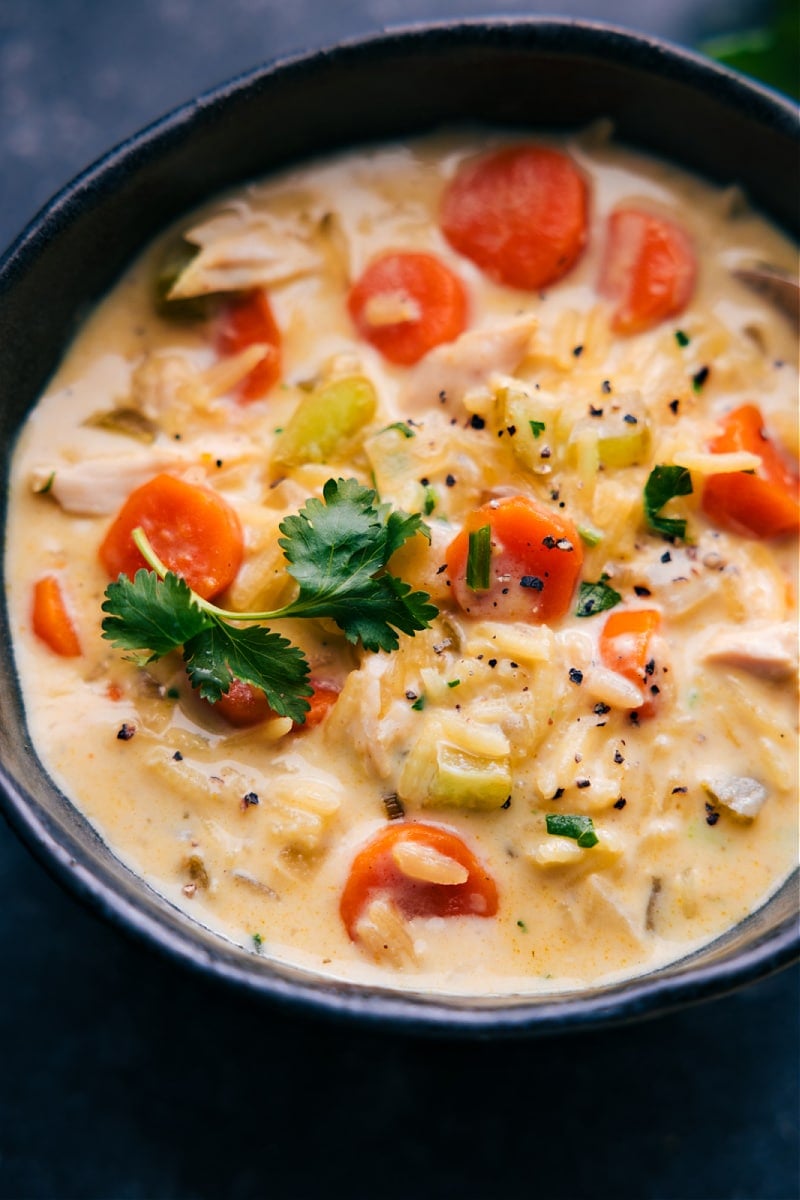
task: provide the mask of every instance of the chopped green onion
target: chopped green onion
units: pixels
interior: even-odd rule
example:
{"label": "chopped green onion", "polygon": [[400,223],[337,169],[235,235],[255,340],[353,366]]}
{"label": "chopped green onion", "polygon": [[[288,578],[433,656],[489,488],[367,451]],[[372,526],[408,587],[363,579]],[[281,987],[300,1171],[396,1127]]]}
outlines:
{"label": "chopped green onion", "polygon": [[414,702],[411,706],[412,710],[417,711],[421,711],[425,708],[426,702],[426,698],[425,694],[421,694]]}
{"label": "chopped green onion", "polygon": [[589,547],[593,547],[599,544],[603,539],[604,534],[600,531],[588,526],[578,526],[578,533],[584,543]]}
{"label": "chopped green onion", "polygon": [[431,486],[426,486],[424,494],[423,509],[424,515],[428,516],[432,514],[436,506],[438,499],[436,492]]}
{"label": "chopped green onion", "polygon": [[578,845],[583,848],[590,848],[598,844],[599,839],[594,829],[593,821],[591,817],[580,815],[554,814],[546,814],[546,826],[548,834],[570,838],[577,841]]}
{"label": "chopped green onion", "polygon": [[458,687],[462,681],[459,679],[455,679],[447,682],[447,686],[451,689]]}
{"label": "chopped green onion", "polygon": [[651,530],[671,540],[685,538],[687,523],[685,519],[662,517],[660,511],[666,503],[674,497],[692,494],[693,490],[690,472],[683,466],[660,464],[652,470],[644,487],[644,512],[647,523]]}
{"label": "chopped green onion", "polygon": [[487,591],[490,585],[491,547],[491,526],[487,524],[469,533],[469,541],[466,568],[466,584],[472,591]]}
{"label": "chopped green onion", "polygon": [[538,439],[540,435],[544,432],[546,427],[545,423],[537,420],[530,420],[529,423],[534,439]]}
{"label": "chopped green onion", "polygon": [[685,332],[679,329],[675,333],[675,339],[679,347],[683,348],[689,345],[691,339]]}
{"label": "chopped green onion", "polygon": [[527,926],[524,921],[520,919],[516,923],[519,928],[524,932],[527,932]]}
{"label": "chopped green onion", "polygon": [[260,952],[263,946],[263,940],[262,936],[258,931],[252,935],[252,939],[256,952]]}
{"label": "chopped green onion", "polygon": [[602,578],[596,582],[582,581],[580,585],[578,602],[575,612],[575,616],[585,618],[607,610],[617,605],[622,599],[622,595],[612,588]]}
{"label": "chopped green onion", "polygon": [[381,432],[387,432],[391,430],[394,430],[400,433],[404,437],[408,439],[413,438],[415,435],[412,429],[404,422],[395,422],[385,427]]}

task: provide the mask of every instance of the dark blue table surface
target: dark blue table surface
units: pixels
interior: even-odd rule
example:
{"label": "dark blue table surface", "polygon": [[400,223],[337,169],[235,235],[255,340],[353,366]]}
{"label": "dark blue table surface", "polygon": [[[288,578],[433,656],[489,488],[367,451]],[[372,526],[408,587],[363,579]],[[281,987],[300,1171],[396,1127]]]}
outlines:
{"label": "dark blue table surface", "polygon": [[[713,1003],[629,1028],[518,1044],[418,1041],[288,1016],[204,985],[126,941],[66,897],[0,823],[0,1199],[163,1200],[317,1197],[330,1193],[356,1197],[562,1198],[603,1197],[637,1200],[791,1200],[798,1195],[798,969]],[[193,94],[279,53],[418,18],[489,14],[493,5],[450,0],[95,0],[0,0],[0,247],[6,245],[50,194],[110,145]],[[610,19],[687,44],[760,16],[759,4],[654,0],[577,0],[568,15]],[[505,13],[531,12],[530,4],[504,2]]]}

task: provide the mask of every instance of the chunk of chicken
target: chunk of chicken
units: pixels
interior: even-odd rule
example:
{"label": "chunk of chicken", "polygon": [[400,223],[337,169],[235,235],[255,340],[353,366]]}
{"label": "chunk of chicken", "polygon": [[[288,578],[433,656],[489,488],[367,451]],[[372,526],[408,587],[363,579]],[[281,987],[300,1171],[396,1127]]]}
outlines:
{"label": "chunk of chicken", "polygon": [[537,325],[536,318],[524,317],[503,326],[467,331],[453,342],[442,345],[431,351],[411,373],[402,398],[403,412],[414,412],[428,407],[438,396],[444,411],[456,411],[466,393],[486,383],[490,376],[497,373],[510,375],[526,356],[530,342]]}
{"label": "chunk of chicken", "polygon": [[721,627],[710,638],[703,655],[704,661],[745,671],[757,677],[772,680],[779,680],[791,677],[798,669],[798,641],[796,629],[788,622],[751,627]]}
{"label": "chunk of chicken", "polygon": [[169,293],[169,300],[185,299],[218,292],[228,292],[275,285],[319,268],[321,259],[304,238],[298,237],[291,223],[271,213],[254,211],[245,202],[238,202],[191,229],[184,235],[187,241],[200,247],[199,252],[181,273]]}

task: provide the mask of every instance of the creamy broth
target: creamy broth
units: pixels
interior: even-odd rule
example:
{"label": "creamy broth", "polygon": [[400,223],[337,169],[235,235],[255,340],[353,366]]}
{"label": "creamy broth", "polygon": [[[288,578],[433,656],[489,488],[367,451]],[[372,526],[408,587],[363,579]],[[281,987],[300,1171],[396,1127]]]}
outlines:
{"label": "creamy broth", "polygon": [[[588,238],[573,267],[550,286],[524,290],[495,281],[442,234],[439,215],[443,191],[472,156],[516,143],[516,137],[459,134],[323,160],[218,200],[177,227],[202,249],[177,282],[187,296],[266,287],[281,339],[281,377],[265,396],[243,404],[240,389],[254,361],[219,350],[219,308],[195,320],[164,316],[154,303],[153,280],[174,230],[136,262],[86,324],[23,430],[14,458],[6,552],[17,665],[33,742],[48,771],[124,862],[193,918],[250,951],[336,977],[451,993],[524,993],[570,989],[644,972],[681,956],[745,918],[787,877],[797,857],[796,537],[744,537],[711,518],[702,497],[715,468],[710,446],[730,412],[755,403],[781,456],[797,458],[797,344],[789,322],[734,278],[735,267],[758,261],[795,271],[795,249],[737,196],[587,134],[562,144],[588,185]],[[355,477],[397,508],[426,514],[432,541],[415,536],[392,559],[392,571],[433,598],[440,616],[389,654],[349,645],[333,622],[291,619],[272,625],[305,651],[313,676],[340,691],[321,723],[300,732],[278,717],[236,729],[193,694],[178,653],[140,668],[101,637],[101,606],[109,578],[97,551],[129,492],[162,472],[218,492],[237,512],[246,537],[242,566],[217,603],[235,611],[277,609],[293,594],[277,527],[330,479]],[[566,612],[547,622],[528,619],[474,587],[475,604],[454,599],[453,542],[475,509],[517,494],[530,498],[579,531],[580,584],[595,583],[606,610],[576,615],[586,595],[575,586]],[[376,889],[355,937],[345,928],[339,902],[356,854],[397,817],[457,833],[498,888],[496,915],[407,916]],[[390,250],[434,254],[464,285],[467,327],[410,365],[394,364],[359,334],[347,306],[348,291],[375,258]],[[681,309],[637,333],[614,331],[614,303],[601,288],[610,214],[624,205],[676,222],[695,248],[697,280]],[[285,452],[286,429],[309,395],[354,376],[370,381],[376,398],[375,413],[309,462]],[[657,613],[643,678],[633,683],[603,659],[603,630],[612,613]],[[31,598],[38,579],[57,577],[80,643],[80,655],[61,656],[32,631]],[[666,515],[687,521],[687,536],[667,539],[643,519],[643,492],[658,465],[688,468],[694,490],[667,502]],[[415,318],[405,295],[391,295],[369,311],[374,328]],[[548,831],[548,817],[589,818],[561,835]],[[744,452],[724,470],[751,471],[760,465]],[[459,759],[450,775],[435,757],[443,745]],[[579,845],[576,829],[591,828],[596,844]],[[457,783],[475,771],[472,793]]]}

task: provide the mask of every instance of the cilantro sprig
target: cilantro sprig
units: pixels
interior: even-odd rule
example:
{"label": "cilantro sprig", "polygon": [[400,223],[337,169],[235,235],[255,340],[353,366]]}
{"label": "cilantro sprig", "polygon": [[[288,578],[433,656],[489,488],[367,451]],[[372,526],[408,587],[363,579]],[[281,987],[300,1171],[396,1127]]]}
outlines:
{"label": "cilantro sprig", "polygon": [[353,479],[331,479],[324,485],[322,501],[314,497],[281,523],[279,544],[285,553],[288,571],[298,583],[298,594],[288,605],[270,612],[237,612],[219,608],[192,591],[185,581],[159,561],[141,528],[133,538],[152,570],[140,569],[132,580],[122,575],[107,587],[104,605],[103,636],[143,665],[181,648],[190,681],[204,699],[214,702],[227,692],[235,678],[263,689],[272,710],[302,724],[309,706],[304,698],[311,695],[308,663],[300,649],[264,623],[289,617],[332,618],[350,643],[360,643],[369,651],[397,649],[400,633],[411,635],[428,627],[438,611],[428,597],[385,569],[392,554],[418,532],[431,539],[420,514],[411,515],[377,502],[377,493]]}

